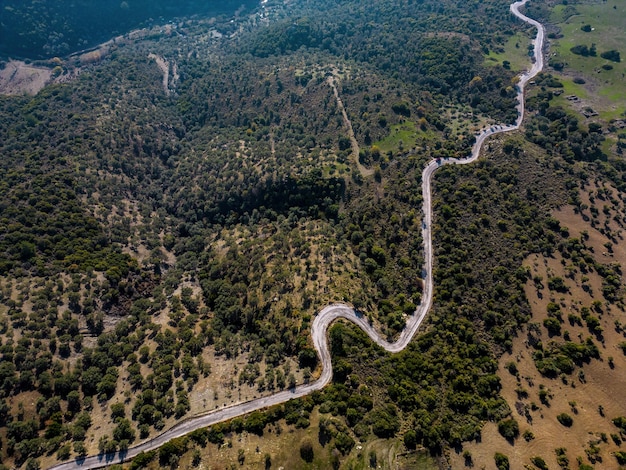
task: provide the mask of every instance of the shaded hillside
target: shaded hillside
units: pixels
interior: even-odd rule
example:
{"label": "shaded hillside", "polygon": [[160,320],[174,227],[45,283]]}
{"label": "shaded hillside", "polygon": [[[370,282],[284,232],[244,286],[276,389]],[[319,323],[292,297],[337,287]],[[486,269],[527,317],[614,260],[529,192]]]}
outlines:
{"label": "shaded hillside", "polygon": [[217,0],[209,1],[187,0],[183,1],[161,0],[131,0],[127,1],[111,0],[93,2],[82,0],[69,3],[62,0],[40,2],[32,1],[6,0],[0,10],[0,54],[12,57],[35,59],[44,59],[56,56],[65,56],[71,53],[88,48],[134,29],[148,25],[165,23],[177,17],[196,15],[202,16],[231,15],[242,5],[252,9],[259,3],[252,0]]}

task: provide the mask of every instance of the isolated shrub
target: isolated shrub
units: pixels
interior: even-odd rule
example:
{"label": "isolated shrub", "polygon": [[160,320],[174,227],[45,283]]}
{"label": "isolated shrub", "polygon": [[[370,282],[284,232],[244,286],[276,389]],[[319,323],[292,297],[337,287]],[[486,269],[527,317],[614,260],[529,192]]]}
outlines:
{"label": "isolated shrub", "polygon": [[612,421],[614,425],[618,427],[621,431],[626,433],[626,417],[622,416],[615,418]]}
{"label": "isolated shrub", "polygon": [[300,447],[300,453],[301,457],[304,461],[309,463],[313,461],[314,457],[314,453],[312,445],[310,442],[306,441],[307,442],[302,443]]}
{"label": "isolated shrub", "polygon": [[571,427],[573,423],[573,420],[571,416],[566,413],[562,413],[557,416],[557,419],[561,425],[568,427]]}
{"label": "isolated shrub", "polygon": [[547,330],[550,336],[560,336],[561,334],[561,325],[557,318],[553,317],[549,317],[545,319],[544,318],[543,324],[544,326]]}
{"label": "isolated shrub", "polygon": [[512,361],[509,361],[505,366],[509,373],[513,375],[517,375],[518,371],[518,369],[516,363]]}
{"label": "isolated shrub", "polygon": [[621,62],[621,60],[620,53],[616,50],[610,50],[601,53],[601,57],[605,59],[610,60],[614,62]]}
{"label": "isolated shrub", "polygon": [[574,54],[584,56],[584,57],[589,56],[589,50],[588,46],[584,45],[577,45],[569,49]]}
{"label": "isolated shrub", "polygon": [[550,277],[548,280],[548,287],[551,291],[555,291],[563,293],[567,293],[567,288],[563,279],[563,278],[555,276],[556,277]]}
{"label": "isolated shrub", "polygon": [[517,422],[514,418],[507,418],[509,419],[504,419],[498,422],[498,430],[502,436],[509,440],[516,438],[519,434],[519,426]]}
{"label": "isolated shrub", "polygon": [[509,470],[510,468],[509,460],[507,456],[503,454],[496,452],[494,456],[495,463],[498,470]]}
{"label": "isolated shrub", "polygon": [[555,449],[557,464],[562,468],[569,468],[569,460],[566,455],[566,449],[562,447]]}

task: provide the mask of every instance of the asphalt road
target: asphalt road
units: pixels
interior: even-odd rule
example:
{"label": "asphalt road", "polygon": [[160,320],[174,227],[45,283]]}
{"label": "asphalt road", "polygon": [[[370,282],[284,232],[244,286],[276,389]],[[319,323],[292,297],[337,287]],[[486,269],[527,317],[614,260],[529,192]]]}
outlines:
{"label": "asphalt road", "polygon": [[51,467],[50,470],[70,470],[100,468],[104,466],[127,461],[141,452],[146,452],[157,448],[174,438],[181,437],[195,430],[215,424],[232,418],[307,395],[326,386],[332,380],[332,365],[327,334],[329,326],[335,321],[341,318],[352,322],[364,330],[372,340],[387,351],[394,353],[403,350],[408,344],[422,323],[432,304],[433,286],[432,268],[433,262],[432,233],[432,210],[431,183],[434,173],[440,166],[450,164],[468,164],[474,162],[479,156],[482,145],[487,138],[496,134],[516,130],[520,127],[524,114],[524,86],[543,69],[543,56],[544,28],[540,23],[523,15],[518,9],[530,0],[524,0],[511,4],[510,9],[514,15],[537,28],[537,35],[534,41],[534,54],[535,60],[530,71],[522,73],[518,85],[518,117],[515,124],[505,125],[496,125],[484,130],[477,137],[471,153],[467,158],[453,158],[433,160],[428,163],[422,172],[423,210],[422,234],[424,243],[424,285],[421,303],[407,322],[397,341],[390,343],[371,326],[365,317],[358,314],[353,308],[343,304],[332,304],[321,310],[314,320],[312,326],[312,337],[315,348],[318,352],[323,369],[321,375],[316,381],[265,397],[219,409],[206,414],[183,420],[157,437],[144,442],[123,452],[107,455],[101,454],[67,462]]}

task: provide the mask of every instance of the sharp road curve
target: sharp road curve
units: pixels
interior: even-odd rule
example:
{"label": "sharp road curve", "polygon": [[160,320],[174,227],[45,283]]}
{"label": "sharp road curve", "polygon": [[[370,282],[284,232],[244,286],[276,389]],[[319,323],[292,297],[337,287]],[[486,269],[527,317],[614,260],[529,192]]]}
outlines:
{"label": "sharp road curve", "polygon": [[132,459],[141,452],[146,452],[157,448],[172,439],[183,436],[195,430],[215,424],[256,410],[283,403],[289,400],[307,395],[326,386],[332,379],[332,366],[327,333],[329,326],[340,318],[351,321],[365,331],[374,342],[389,352],[395,353],[404,350],[420,326],[431,307],[434,287],[433,282],[432,211],[431,184],[434,173],[440,166],[450,164],[468,164],[474,162],[479,156],[482,145],[487,138],[495,134],[517,130],[520,126],[524,116],[524,86],[543,69],[543,56],[542,52],[545,32],[542,24],[522,14],[518,9],[529,0],[521,0],[510,5],[511,12],[520,19],[537,28],[537,34],[534,40],[534,61],[530,70],[520,75],[518,85],[518,117],[515,124],[496,125],[484,130],[477,137],[471,153],[467,158],[453,158],[433,160],[428,163],[422,172],[423,210],[422,236],[424,241],[425,275],[423,293],[421,303],[407,322],[397,341],[391,343],[372,327],[364,316],[359,315],[354,309],[344,304],[332,304],[321,310],[314,320],[312,326],[312,336],[314,345],[319,355],[323,369],[320,377],[314,382],[277,393],[273,395],[234,405],[182,421],[160,435],[122,452],[91,456],[55,465],[49,470],[69,470],[98,468]]}

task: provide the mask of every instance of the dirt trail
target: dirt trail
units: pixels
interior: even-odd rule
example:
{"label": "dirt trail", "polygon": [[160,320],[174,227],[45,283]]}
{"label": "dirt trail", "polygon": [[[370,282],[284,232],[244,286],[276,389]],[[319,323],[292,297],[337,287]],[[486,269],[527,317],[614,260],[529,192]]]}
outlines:
{"label": "dirt trail", "polygon": [[337,101],[337,104],[342,114],[343,120],[348,132],[351,143],[353,159],[359,171],[363,177],[368,177],[374,174],[374,169],[368,169],[360,163],[359,158],[360,149],[353,130],[351,122],[349,119],[346,111],[335,84],[334,76],[329,76],[327,81],[333,90],[334,95]]}
{"label": "dirt trail", "polygon": [[168,97],[170,95],[169,80],[169,72],[170,66],[169,62],[162,57],[152,53],[148,54],[148,58],[155,60],[156,63],[162,72],[163,74],[163,79],[162,81],[164,91]]}

